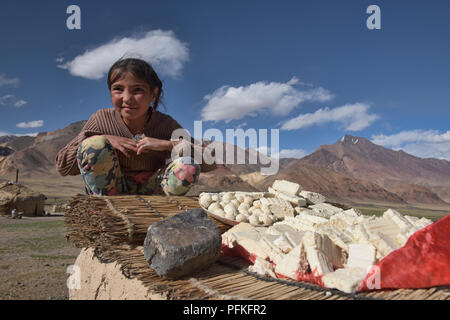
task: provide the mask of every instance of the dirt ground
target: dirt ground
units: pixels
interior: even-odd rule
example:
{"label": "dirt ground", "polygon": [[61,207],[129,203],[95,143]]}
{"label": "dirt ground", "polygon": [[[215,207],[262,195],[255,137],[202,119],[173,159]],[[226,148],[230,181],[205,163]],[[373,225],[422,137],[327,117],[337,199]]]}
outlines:
{"label": "dirt ground", "polygon": [[7,300],[36,300],[63,300],[68,299],[68,290],[66,283],[69,274],[66,273],[68,266],[74,263],[76,258],[81,250],[65,241],[64,216],[34,217],[24,217],[20,219],[10,219],[0,215],[0,300]]}

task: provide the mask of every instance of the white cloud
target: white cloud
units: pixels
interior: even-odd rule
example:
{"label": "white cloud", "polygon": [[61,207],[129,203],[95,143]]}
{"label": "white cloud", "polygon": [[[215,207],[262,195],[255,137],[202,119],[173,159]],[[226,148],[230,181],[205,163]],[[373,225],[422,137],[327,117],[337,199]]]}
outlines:
{"label": "white cloud", "polygon": [[441,134],[436,130],[410,130],[408,131],[403,131],[399,133],[388,136],[383,134],[375,135],[372,136],[372,142],[379,145],[386,146],[398,147],[406,143],[417,142],[437,143],[450,142],[450,130],[442,134]]}
{"label": "white cloud", "polygon": [[11,105],[15,107],[19,108],[28,103],[26,101],[21,99],[19,101],[14,95],[8,94],[1,97],[0,98],[0,105]]}
{"label": "white cloud", "polygon": [[63,69],[68,69],[72,75],[90,79],[100,79],[106,74],[113,63],[122,57],[133,57],[142,59],[152,64],[156,71],[175,77],[179,75],[183,65],[188,59],[188,49],[186,44],[177,39],[172,31],[153,30],[146,33],[141,37],[127,37],[115,39],[94,49],[88,50],[72,60],[57,66]]}
{"label": "white cloud", "polygon": [[0,105],[4,105],[13,100],[11,99],[14,99],[14,95],[8,94],[6,95],[5,95],[1,97],[0,98]]}
{"label": "white cloud", "polygon": [[5,74],[1,73],[0,74],[0,87],[3,86],[10,85],[14,86],[18,86],[20,83],[20,79],[16,77],[17,78],[8,78]]}
{"label": "white cloud", "polygon": [[19,100],[16,102],[14,104],[15,107],[19,108],[28,103],[26,101],[21,99],[22,100]]}
{"label": "white cloud", "polygon": [[441,134],[436,130],[411,130],[407,131],[402,131],[396,134],[390,135],[379,134],[371,136],[371,141],[376,144],[386,147],[390,147],[396,150],[403,150],[403,151],[421,158],[434,158],[450,160],[450,130],[447,131]]}
{"label": "white cloud", "polygon": [[21,128],[33,128],[42,127],[44,125],[44,121],[42,120],[36,120],[34,121],[26,122],[22,122],[17,124],[16,127]]}
{"label": "white cloud", "polygon": [[[282,149],[281,151],[273,155],[272,154],[272,158],[295,158],[299,159],[302,158],[308,154],[305,150],[299,149]],[[266,146],[261,146],[256,150],[261,153],[265,155],[270,155],[270,151],[272,150]]]}
{"label": "white cloud", "polygon": [[247,86],[236,87],[224,86],[203,98],[208,102],[202,110],[202,119],[208,121],[228,121],[241,119],[247,116],[256,116],[258,111],[267,110],[274,115],[288,115],[296,106],[305,101],[316,101],[323,102],[331,100],[334,96],[327,90],[321,87],[304,90],[299,90],[293,86],[300,82],[295,76],[291,80],[285,83],[273,82],[268,83],[263,81],[254,83]]}
{"label": "white cloud", "polygon": [[371,123],[378,119],[379,115],[368,113],[369,105],[364,103],[356,103],[354,104],[349,104],[332,109],[326,108],[320,109],[313,113],[300,114],[300,115],[287,121],[282,125],[281,130],[295,130],[316,125],[335,122],[343,126],[348,131],[359,131],[364,129],[371,125]]}
{"label": "white cloud", "polygon": [[247,122],[242,122],[244,123],[241,123],[236,126],[235,125],[235,129],[243,129],[246,125],[247,127]]}
{"label": "white cloud", "polygon": [[[304,157],[308,154],[305,150],[299,149],[283,149],[278,153],[279,158],[295,158],[299,159]],[[276,154],[275,157],[277,156]]]}
{"label": "white cloud", "polygon": [[18,134],[4,132],[0,132],[0,136],[32,136],[34,137],[38,135],[40,133],[36,132],[32,133]]}
{"label": "white cloud", "polygon": [[64,58],[60,57],[59,57],[54,60],[58,63],[62,63],[64,60]]}

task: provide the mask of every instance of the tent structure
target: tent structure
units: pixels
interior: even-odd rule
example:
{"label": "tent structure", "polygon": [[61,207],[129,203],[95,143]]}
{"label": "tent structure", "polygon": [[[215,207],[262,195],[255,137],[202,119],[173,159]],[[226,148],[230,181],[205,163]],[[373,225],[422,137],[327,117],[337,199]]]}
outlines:
{"label": "tent structure", "polygon": [[0,215],[7,215],[11,214],[11,210],[15,208],[18,212],[22,212],[24,216],[40,216],[45,213],[44,208],[46,197],[45,195],[31,190],[19,183],[9,181],[0,184]]}

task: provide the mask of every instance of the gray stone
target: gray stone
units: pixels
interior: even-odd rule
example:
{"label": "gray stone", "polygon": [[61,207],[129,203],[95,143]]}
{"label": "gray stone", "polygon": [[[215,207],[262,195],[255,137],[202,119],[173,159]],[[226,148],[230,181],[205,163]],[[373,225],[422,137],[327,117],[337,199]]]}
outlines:
{"label": "gray stone", "polygon": [[209,266],[217,260],[220,254],[221,248],[221,236],[220,231],[213,221],[208,218],[206,212],[199,208],[186,211],[152,224],[149,228],[144,243],[144,255],[150,268],[152,268],[158,275],[168,279],[176,279],[193,274]]}

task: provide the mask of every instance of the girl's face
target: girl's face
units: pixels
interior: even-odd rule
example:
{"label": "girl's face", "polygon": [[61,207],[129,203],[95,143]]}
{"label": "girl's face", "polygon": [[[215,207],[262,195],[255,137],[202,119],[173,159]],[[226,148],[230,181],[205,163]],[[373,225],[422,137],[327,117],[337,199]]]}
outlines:
{"label": "girl's face", "polygon": [[126,72],[122,77],[111,85],[111,99],[115,109],[121,113],[122,118],[128,122],[128,124],[134,121],[146,119],[148,110],[151,102],[154,101],[154,93],[147,82],[137,78],[130,72]]}

